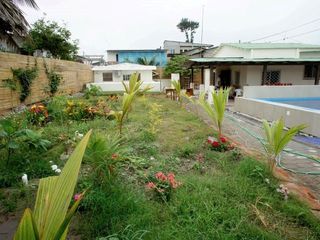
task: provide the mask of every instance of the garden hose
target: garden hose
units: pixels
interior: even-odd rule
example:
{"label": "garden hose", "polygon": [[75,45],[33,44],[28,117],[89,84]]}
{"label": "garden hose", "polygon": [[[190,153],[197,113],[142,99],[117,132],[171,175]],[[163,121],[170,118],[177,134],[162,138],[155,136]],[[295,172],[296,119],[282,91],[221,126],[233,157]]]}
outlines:
{"label": "garden hose", "polygon": [[[265,150],[266,148],[266,144],[265,140],[254,132],[245,127],[240,124],[239,123],[236,118],[231,115],[227,113],[226,112],[226,117],[230,120],[236,123],[238,127],[248,134],[256,139],[261,143],[264,148]],[[277,162],[277,166],[283,169],[296,174],[315,175],[320,175],[320,172],[316,172],[310,171],[309,172],[303,171],[294,170],[284,166],[281,161],[281,158],[279,158]],[[309,159],[315,162],[320,164],[320,159],[318,159],[314,157],[307,154],[301,153],[302,152],[292,150],[288,148],[284,148],[283,152],[290,153],[297,156],[301,156],[305,158]]]}

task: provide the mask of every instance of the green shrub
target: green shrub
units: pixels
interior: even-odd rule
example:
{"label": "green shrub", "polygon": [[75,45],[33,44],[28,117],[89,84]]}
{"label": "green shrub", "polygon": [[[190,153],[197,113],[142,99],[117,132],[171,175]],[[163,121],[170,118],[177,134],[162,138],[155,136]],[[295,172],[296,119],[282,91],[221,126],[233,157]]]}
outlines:
{"label": "green shrub", "polygon": [[88,99],[92,96],[99,96],[103,95],[103,92],[101,87],[99,86],[95,86],[97,85],[90,84],[90,86],[85,89],[84,94],[85,98]]}
{"label": "green shrub", "polygon": [[120,144],[121,139],[119,137],[110,135],[105,136],[98,134],[93,135],[88,144],[85,155],[84,161],[90,163],[93,168],[93,174],[95,177],[96,183],[98,184],[106,182],[111,177],[115,175],[117,171],[116,172],[117,163],[123,160],[125,152],[123,147]]}

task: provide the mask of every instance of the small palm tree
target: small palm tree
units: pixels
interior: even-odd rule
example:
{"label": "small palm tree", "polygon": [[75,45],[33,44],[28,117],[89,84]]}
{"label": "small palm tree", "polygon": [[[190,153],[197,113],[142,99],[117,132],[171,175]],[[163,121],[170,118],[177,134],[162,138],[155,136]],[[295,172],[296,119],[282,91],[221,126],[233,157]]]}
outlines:
{"label": "small palm tree", "polygon": [[230,90],[230,88],[226,89],[224,89],[220,88],[220,89],[217,93],[214,91],[212,91],[213,105],[211,105],[206,101],[205,96],[205,92],[200,95],[198,103],[199,103],[213,121],[218,130],[218,134],[220,138],[222,134],[222,124],[224,119],[224,115],[227,103]]}
{"label": "small palm tree", "polygon": [[121,110],[119,111],[113,111],[109,114],[115,115],[114,116],[118,124],[119,130],[119,134],[121,137],[123,125],[125,118],[129,113],[131,111],[133,102],[135,97],[138,92],[139,91],[136,91],[129,94],[125,93],[124,94],[122,100]]}
{"label": "small palm tree", "polygon": [[270,170],[273,170],[276,163],[279,160],[280,154],[287,145],[293,138],[298,132],[308,127],[304,124],[299,125],[292,127],[287,131],[284,130],[284,121],[282,118],[279,120],[275,121],[270,124],[265,120],[263,122],[263,126],[265,135],[265,139],[266,143],[264,146],[266,151],[268,160],[269,162]]}
{"label": "small palm tree", "polygon": [[176,91],[178,101],[180,102],[180,106],[182,104],[181,91],[181,85],[179,80],[174,80],[171,82]]}
{"label": "small palm tree", "polygon": [[122,82],[124,89],[127,94],[134,93],[132,92],[138,91],[140,95],[152,89],[152,87],[148,86],[144,87],[146,88],[141,89],[141,87],[143,83],[143,81],[139,80],[139,74],[137,73],[133,73],[130,77],[128,86],[123,80]]}
{"label": "small palm tree", "polygon": [[160,63],[156,62],[156,58],[155,56],[153,57],[150,59],[149,59],[146,57],[140,57],[137,59],[137,63],[143,65],[158,66],[159,64]]}
{"label": "small palm tree", "polygon": [[39,240],[54,239],[65,240],[67,237],[68,230],[72,217],[75,213],[83,197],[84,193],[75,195],[75,202],[70,206],[71,199],[77,182],[83,156],[91,134],[91,129],[77,146],[65,165],[60,175],[58,176],[52,176],[40,179],[34,210],[27,208],[24,213],[14,236],[14,240],[39,239]]}

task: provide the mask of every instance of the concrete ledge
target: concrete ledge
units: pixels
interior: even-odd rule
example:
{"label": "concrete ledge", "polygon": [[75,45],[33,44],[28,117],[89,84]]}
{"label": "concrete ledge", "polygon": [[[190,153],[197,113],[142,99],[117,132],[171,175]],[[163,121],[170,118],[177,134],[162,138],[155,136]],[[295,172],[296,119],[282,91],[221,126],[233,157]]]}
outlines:
{"label": "concrete ledge", "polygon": [[286,126],[289,127],[300,124],[307,124],[308,126],[304,131],[304,132],[315,136],[320,137],[320,111],[315,110],[311,110],[300,107],[293,106],[285,104],[264,101],[255,99],[241,97],[235,99],[235,103],[234,107],[235,111],[253,116],[261,119],[265,119],[269,121],[273,121],[281,118],[282,117],[285,121]]}
{"label": "concrete ledge", "polygon": [[292,86],[244,86],[244,92],[243,97],[246,98],[296,98],[309,97],[307,98],[314,97],[319,97],[320,91],[320,85],[296,85]]}

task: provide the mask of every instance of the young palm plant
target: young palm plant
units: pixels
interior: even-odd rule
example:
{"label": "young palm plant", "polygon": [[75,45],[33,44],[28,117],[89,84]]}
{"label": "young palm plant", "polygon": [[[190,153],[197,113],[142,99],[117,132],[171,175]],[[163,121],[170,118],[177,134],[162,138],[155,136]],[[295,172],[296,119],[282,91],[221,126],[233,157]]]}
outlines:
{"label": "young palm plant", "polygon": [[217,93],[214,91],[212,91],[213,106],[206,101],[205,97],[205,93],[202,93],[199,98],[198,102],[200,105],[207,113],[214,123],[218,130],[218,134],[219,138],[221,137],[222,133],[222,124],[224,119],[224,115],[227,103],[230,90],[230,88],[226,89],[224,89],[220,88],[220,89]]}
{"label": "young palm plant", "polygon": [[123,85],[126,93],[129,94],[130,94],[137,91],[139,94],[143,94],[151,89],[153,87],[147,86],[142,89],[141,87],[143,83],[143,81],[139,80],[139,74],[137,73],[133,73],[130,77],[128,86],[123,80],[122,83]]}
{"label": "young palm plant", "polygon": [[121,140],[122,139],[115,135],[100,135],[95,134],[91,138],[86,149],[84,161],[90,162],[93,167],[93,172],[94,180],[100,185],[107,181],[111,180],[111,177],[116,174],[116,167],[118,162],[124,159],[123,157],[125,154],[125,150],[124,146],[120,144]]}
{"label": "young palm plant", "polygon": [[111,111],[110,114],[114,116],[118,124],[119,132],[119,134],[121,137],[123,125],[125,118],[128,114],[132,107],[132,104],[137,94],[139,89],[138,90],[129,94],[128,93],[124,93],[122,100],[121,110],[119,111]]}
{"label": "young palm plant", "polygon": [[275,121],[270,124],[265,120],[263,121],[263,125],[265,136],[265,140],[266,142],[264,146],[266,151],[269,164],[271,172],[274,169],[275,165],[279,160],[280,156],[280,154],[287,145],[293,138],[298,132],[308,127],[304,124],[302,124],[292,127],[287,131],[284,130],[284,121],[282,118],[279,120]]}
{"label": "young palm plant", "polygon": [[82,198],[84,193],[79,195],[69,210],[68,210],[77,180],[82,160],[91,133],[91,129],[78,145],[66,163],[60,175],[41,179],[39,185],[34,209],[33,213],[29,207],[25,210],[14,237],[14,240],[44,240],[48,239],[57,240],[62,240],[66,239],[68,229],[71,219],[75,212]]}
{"label": "young palm plant", "polygon": [[182,93],[181,89],[181,85],[179,80],[174,80],[171,82],[176,91],[178,102],[179,100],[180,105],[182,104],[182,100],[181,93]]}

